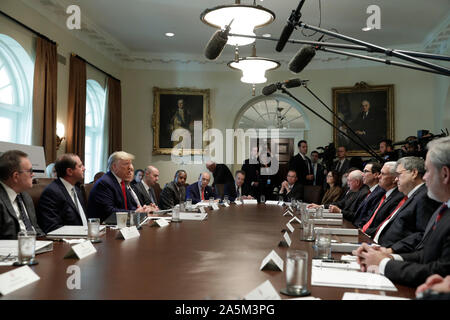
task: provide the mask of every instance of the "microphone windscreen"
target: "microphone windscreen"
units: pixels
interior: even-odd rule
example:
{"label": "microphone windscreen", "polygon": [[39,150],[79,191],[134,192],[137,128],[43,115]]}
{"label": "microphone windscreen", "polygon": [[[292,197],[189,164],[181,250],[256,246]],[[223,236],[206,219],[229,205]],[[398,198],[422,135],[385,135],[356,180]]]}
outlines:
{"label": "microphone windscreen", "polygon": [[285,87],[287,88],[291,88],[298,87],[302,85],[302,81],[298,78],[294,79],[291,79],[285,82]]}
{"label": "microphone windscreen", "polygon": [[205,49],[205,57],[210,60],[214,60],[220,55],[224,48],[228,40],[228,34],[225,32],[221,30],[217,30],[209,40]]}
{"label": "microphone windscreen", "polygon": [[295,73],[299,73],[300,72],[307,66],[314,56],[315,56],[316,52],[313,46],[303,46],[291,60],[289,63],[289,70]]}
{"label": "microphone windscreen", "polygon": [[294,29],[294,26],[288,21],[287,25],[284,28],[280,37],[280,38],[277,43],[276,50],[277,52],[281,52],[284,48],[292,33]]}
{"label": "microphone windscreen", "polygon": [[273,93],[277,90],[277,84],[271,84],[269,85],[264,87],[262,90],[263,95],[267,96],[272,94]]}

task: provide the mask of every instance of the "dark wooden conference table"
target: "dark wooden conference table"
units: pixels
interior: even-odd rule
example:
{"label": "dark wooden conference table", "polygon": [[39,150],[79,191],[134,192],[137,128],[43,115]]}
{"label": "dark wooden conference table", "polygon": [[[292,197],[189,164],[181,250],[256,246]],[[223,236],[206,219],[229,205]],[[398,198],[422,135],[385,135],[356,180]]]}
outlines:
{"label": "dark wooden conference table", "polygon": [[[282,215],[286,207],[262,204],[237,206],[233,204],[229,208],[222,207],[215,211],[208,210],[208,219],[204,221],[184,221],[180,223],[173,223],[163,228],[144,226],[140,231],[140,237],[127,240],[114,239],[118,230],[109,229],[102,238],[103,242],[94,245],[98,252],[81,260],[62,258],[70,250],[70,245],[59,241],[54,243],[54,251],[36,255],[39,264],[31,267],[40,277],[39,281],[0,298],[1,299],[122,299],[200,300],[209,299],[240,299],[268,279],[278,292],[286,285],[284,272],[276,271],[260,271],[261,261],[274,249],[284,261],[288,248],[278,246],[287,223],[292,217]],[[398,292],[313,286],[309,285],[312,296],[328,300],[340,300],[345,292],[381,294],[410,298],[414,297],[414,289],[397,285]],[[293,224],[295,231],[290,234],[292,241],[291,248],[305,250],[309,256],[309,266],[308,277],[310,282],[311,272],[312,242],[300,241],[301,231],[299,224]],[[72,265],[79,266],[81,273],[81,288],[69,290],[66,284],[69,276],[66,269]],[[339,241],[355,241],[356,237],[342,237],[334,236]],[[0,267],[0,274],[13,268],[11,267]],[[345,221],[343,227],[352,228],[351,224]],[[364,235],[360,233],[358,241],[364,241]],[[280,293],[282,299],[291,298]],[[341,254],[332,254],[337,258]]]}

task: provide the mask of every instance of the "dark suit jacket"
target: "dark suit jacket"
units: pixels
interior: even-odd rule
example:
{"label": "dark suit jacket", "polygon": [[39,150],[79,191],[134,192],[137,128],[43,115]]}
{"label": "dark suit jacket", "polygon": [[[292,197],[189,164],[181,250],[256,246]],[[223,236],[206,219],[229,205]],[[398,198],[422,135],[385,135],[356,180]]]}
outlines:
{"label": "dark suit jacket", "polygon": [[[17,235],[20,230],[19,220],[18,219],[11,202],[5,189],[0,184],[0,239],[17,239]],[[30,222],[36,230],[37,236],[42,236],[45,234],[38,225],[35,213],[33,202],[30,196],[25,192],[21,193],[23,200]]]}
{"label": "dark suit jacket", "polygon": [[256,159],[257,163],[255,164],[250,164],[248,159],[247,158],[242,166],[241,170],[245,172],[245,177],[244,184],[251,192],[253,196],[257,196],[258,191],[258,187],[252,187],[251,184],[253,182],[259,182],[260,168],[260,164],[258,159]]}
{"label": "dark suit jacket", "polygon": [[340,175],[341,176],[345,173],[347,172],[350,167],[350,160],[347,158],[346,158],[343,163],[339,171],[336,169],[339,161],[339,159],[335,160],[333,163],[333,170],[336,170]]}
{"label": "dark suit jacket", "polygon": [[112,173],[109,171],[99,179],[95,184],[90,193],[88,201],[88,207],[87,214],[89,218],[100,218],[102,222],[111,215],[116,212],[134,211],[137,205],[126,187],[127,205],[128,210],[125,210],[125,203],[121,187],[117,180]]}
{"label": "dark suit jacket", "polygon": [[[224,190],[224,195],[228,195],[230,201],[234,201],[237,197],[237,193],[235,183],[231,184],[232,183],[229,183],[225,185]],[[246,196],[251,195],[250,188],[246,185],[244,183],[241,187],[242,192],[241,196]]]}
{"label": "dark suit jacket", "polygon": [[[133,190],[136,194],[141,205],[148,205],[152,203],[151,199],[148,192],[147,191],[141,181],[132,185],[131,186]],[[151,193],[152,191],[153,198],[157,201],[156,195],[153,188],[151,187],[150,186]],[[158,202],[154,204],[158,205]]]}
{"label": "dark suit jacket", "polygon": [[415,287],[425,282],[428,276],[435,274],[439,274],[444,277],[450,274],[450,209],[447,209],[442,216],[440,221],[436,224],[436,229],[431,231],[424,240],[422,248],[408,253],[400,254],[405,261],[389,261],[386,266],[385,271],[385,275],[393,282],[413,287]]}
{"label": "dark suit jacket", "polygon": [[186,197],[186,187],[184,186],[178,187],[174,181],[169,182],[171,183],[166,184],[166,185],[163,189],[160,196],[159,207],[160,209],[164,210],[172,208],[177,204],[179,204],[181,200],[182,201],[184,202]]}
{"label": "dark suit jacket", "polygon": [[298,200],[303,200],[304,198],[304,187],[297,181],[294,185],[292,189],[289,193],[286,193],[286,189],[282,194],[279,195],[283,197],[283,201],[288,202],[289,202],[293,199]]}
{"label": "dark suit jacket", "polygon": [[355,213],[359,205],[365,198],[369,190],[369,189],[365,184],[357,191],[351,191],[340,200],[332,204],[340,208],[344,218],[349,221],[353,221]]}
{"label": "dark suit jacket", "polygon": [[[365,233],[372,237],[375,235],[376,231],[379,226],[390,214],[397,206],[399,202],[403,199],[404,195],[403,193],[399,191],[397,187],[396,187],[389,197],[384,201],[377,213],[374,219]],[[371,220],[371,215],[370,217],[367,221]]]}
{"label": "dark suit jacket", "polygon": [[357,227],[361,227],[368,221],[372,214],[376,209],[382,197],[385,195],[386,191],[378,185],[361,203],[357,209],[355,213],[355,217],[353,223]]}
{"label": "dark suit jacket", "polygon": [[214,172],[213,173],[214,180],[213,185],[217,184],[221,184],[234,183],[234,179],[232,174],[228,167],[224,164],[216,164],[216,167]]}
{"label": "dark suit jacket", "polygon": [[[194,184],[189,185],[186,191],[186,199],[190,198],[191,200],[192,198],[192,203],[195,204],[202,201],[201,196],[198,185],[198,182],[192,183]],[[206,201],[209,200],[210,197],[214,197],[216,200],[218,197],[214,191],[211,186],[206,186],[204,193],[204,197]]]}
{"label": "dark suit jacket", "polygon": [[[313,181],[307,180],[306,181],[306,176],[310,174],[313,174],[311,161],[306,155],[305,157],[306,161],[302,158],[300,154],[297,154],[290,159],[289,164],[289,170],[293,170],[297,172],[298,183],[302,184],[303,185],[312,185]],[[308,164],[309,162],[309,167],[311,171],[310,172],[308,168]]]}
{"label": "dark suit jacket", "polygon": [[[315,178],[315,184],[313,180],[313,185],[323,186],[325,182],[326,178],[325,174],[324,173],[324,168],[321,163],[317,163],[317,168]],[[312,162],[311,164],[313,173],[314,173],[314,168]]]}
{"label": "dark suit jacket", "polygon": [[427,195],[427,188],[424,183],[402,206],[393,218],[382,231],[378,239],[378,243],[382,246],[392,248],[395,253],[409,252],[417,246],[421,240],[426,227],[430,218],[439,205],[439,203],[431,199]]}
{"label": "dark suit jacket", "polygon": [[[73,200],[71,196],[60,179],[56,179],[44,189],[41,195],[36,209],[38,222],[46,234],[65,225],[82,225],[82,220]],[[84,197],[79,187],[75,186],[76,193],[84,212],[86,213],[87,209]]]}

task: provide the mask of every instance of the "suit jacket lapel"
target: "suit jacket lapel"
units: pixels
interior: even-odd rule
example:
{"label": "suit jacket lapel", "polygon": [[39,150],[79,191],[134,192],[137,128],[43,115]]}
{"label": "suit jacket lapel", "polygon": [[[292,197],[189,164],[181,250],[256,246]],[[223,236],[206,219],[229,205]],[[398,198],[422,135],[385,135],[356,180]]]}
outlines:
{"label": "suit jacket lapel", "polygon": [[73,198],[69,194],[67,191],[67,190],[63,184],[60,180],[61,179],[57,179],[56,182],[57,185],[60,189],[66,199],[66,202],[70,204],[70,205],[76,213],[78,211],[75,205]]}

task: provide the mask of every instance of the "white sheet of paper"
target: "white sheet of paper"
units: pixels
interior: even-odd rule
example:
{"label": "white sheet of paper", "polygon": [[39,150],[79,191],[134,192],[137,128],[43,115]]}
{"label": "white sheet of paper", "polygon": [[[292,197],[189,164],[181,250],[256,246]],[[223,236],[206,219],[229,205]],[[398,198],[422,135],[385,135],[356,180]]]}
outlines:
{"label": "white sheet of paper", "polygon": [[397,289],[391,281],[387,277],[377,274],[365,272],[342,270],[335,268],[326,268],[316,267],[312,266],[311,285],[322,286],[341,287],[365,289],[376,290],[397,291]]}
{"label": "white sheet of paper", "polygon": [[360,265],[355,261],[356,262],[345,263],[329,262],[325,262],[320,259],[312,259],[312,265],[313,267],[326,268],[338,269],[345,270],[352,270],[356,271],[360,270]]}
{"label": "white sheet of paper", "polygon": [[289,232],[285,232],[284,234],[284,238],[289,247],[291,246],[292,241],[288,233]]}
{"label": "white sheet of paper", "polygon": [[333,213],[323,212],[323,218],[334,219],[343,219],[343,214],[341,213]]}
{"label": "white sheet of paper", "polygon": [[281,298],[278,293],[268,279],[266,281],[253,290],[244,297],[245,300],[281,300]]}
{"label": "white sheet of paper", "polygon": [[284,204],[284,202],[283,201],[279,201],[278,204],[278,206],[283,206]]}
{"label": "white sheet of paper", "polygon": [[257,204],[257,200],[255,199],[243,199],[243,204]]}
{"label": "white sheet of paper", "polygon": [[215,210],[219,210],[218,204],[217,203],[213,203],[212,205],[212,209]]}
{"label": "white sheet of paper", "polygon": [[278,205],[278,201],[268,200],[264,202],[266,203],[264,204],[269,205]]}
{"label": "white sheet of paper", "polygon": [[261,270],[269,263],[276,267],[281,271],[283,271],[283,266],[284,262],[274,250],[272,250],[263,260],[261,264],[260,269]]}
{"label": "white sheet of paper", "polygon": [[[140,237],[140,234],[135,225],[131,227],[127,227],[120,229],[120,232],[125,240],[131,239],[133,238]],[[165,219],[157,219],[159,220],[154,220],[156,221],[163,220],[167,223],[167,220],[166,222]],[[162,221],[159,222],[162,223]]]}
{"label": "white sheet of paper", "polygon": [[0,274],[0,292],[3,296],[28,285],[34,282],[39,280],[40,278],[28,265]]}
{"label": "white sheet of paper", "polygon": [[75,257],[81,260],[82,259],[88,256],[97,252],[97,251],[93,245],[90,241],[87,240],[83,242],[72,246],[71,248],[64,257],[64,258],[68,258]]}
{"label": "white sheet of paper", "polygon": [[315,231],[320,230],[324,230],[334,235],[343,235],[354,236],[358,236],[358,229],[354,229],[338,228],[334,228],[318,227],[314,227]]}
{"label": "white sheet of paper", "polygon": [[288,222],[286,225],[289,231],[292,233],[294,230],[293,226],[289,223],[291,222]]}
{"label": "white sheet of paper", "polygon": [[342,298],[342,300],[411,300],[407,298],[390,296],[382,295],[368,294],[352,292],[345,292]]}
{"label": "white sheet of paper", "polygon": [[156,221],[155,219],[152,225],[152,226],[165,227],[169,225],[168,221],[165,219],[157,219]]}
{"label": "white sheet of paper", "polygon": [[361,244],[345,243],[331,243],[331,250],[332,252],[336,252],[351,253],[352,251],[357,249],[360,245]]}
{"label": "white sheet of paper", "polygon": [[208,214],[206,213],[196,213],[184,212],[180,212],[180,220],[195,220],[200,221],[205,220],[208,216]]}

